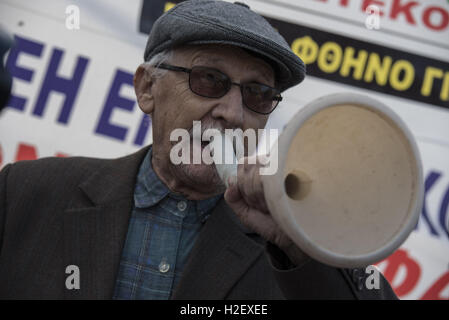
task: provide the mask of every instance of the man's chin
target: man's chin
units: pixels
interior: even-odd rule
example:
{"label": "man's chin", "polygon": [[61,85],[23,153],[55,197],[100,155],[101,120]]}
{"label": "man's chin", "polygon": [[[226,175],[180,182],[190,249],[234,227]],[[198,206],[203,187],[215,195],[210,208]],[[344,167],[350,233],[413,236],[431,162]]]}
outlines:
{"label": "man's chin", "polygon": [[209,165],[205,164],[189,164],[187,165],[182,165],[182,170],[184,174],[192,185],[192,189],[193,188],[198,191],[203,191],[209,194],[217,194],[225,192],[225,187],[218,174],[213,164]]}

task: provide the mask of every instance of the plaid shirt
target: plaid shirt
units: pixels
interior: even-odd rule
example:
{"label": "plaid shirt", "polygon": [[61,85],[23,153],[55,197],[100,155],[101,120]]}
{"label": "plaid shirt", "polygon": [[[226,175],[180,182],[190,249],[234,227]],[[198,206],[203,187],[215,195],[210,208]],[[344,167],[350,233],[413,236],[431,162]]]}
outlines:
{"label": "plaid shirt", "polygon": [[139,170],[134,195],[134,206],[130,220],[127,236],[123,251],[115,288],[114,299],[169,299],[173,290],[179,282],[188,255],[192,248],[199,233],[201,227],[222,195],[217,196],[201,201],[191,201],[178,194],[171,193],[169,189],[161,182],[153,170],[151,162],[151,147]]}

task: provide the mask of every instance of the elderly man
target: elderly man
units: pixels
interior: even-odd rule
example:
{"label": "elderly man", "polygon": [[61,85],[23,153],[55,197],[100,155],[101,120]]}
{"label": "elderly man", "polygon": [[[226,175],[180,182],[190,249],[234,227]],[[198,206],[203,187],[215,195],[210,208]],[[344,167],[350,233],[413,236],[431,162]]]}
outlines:
{"label": "elderly man", "polygon": [[[144,57],[146,62],[140,65],[135,73],[134,84],[139,107],[152,117],[153,144],[127,157],[111,160],[83,158],[52,158],[7,165],[0,175],[0,298],[168,299],[260,299],[315,298],[359,299],[368,298],[396,298],[385,279],[381,278],[380,289],[367,290],[363,272],[329,267],[311,259],[301,252],[273,221],[266,206],[256,165],[239,165],[237,181],[225,190],[213,164],[174,164],[170,157],[170,151],[176,142],[170,140],[170,134],[176,129],[192,130],[193,121],[201,121],[202,129],[261,129],[278,103],[282,91],[301,82],[305,74],[304,64],[290,49],[282,37],[261,17],[244,5],[210,0],[195,0],[181,3],[161,17],[155,24],[149,38]],[[199,140],[191,139],[202,151],[205,147]]]}

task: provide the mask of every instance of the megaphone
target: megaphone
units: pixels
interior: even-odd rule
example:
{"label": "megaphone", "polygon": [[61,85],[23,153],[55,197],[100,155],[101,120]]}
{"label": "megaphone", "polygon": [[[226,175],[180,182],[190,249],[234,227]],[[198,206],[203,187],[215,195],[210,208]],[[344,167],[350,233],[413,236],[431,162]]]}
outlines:
{"label": "megaphone", "polygon": [[[271,214],[282,229],[302,251],[314,259],[331,266],[349,268],[366,266],[381,261],[395,251],[406,239],[417,224],[423,200],[423,182],[420,156],[415,140],[404,122],[389,107],[374,99],[360,94],[345,93],[328,95],[313,101],[303,108],[288,122],[273,148],[278,152],[270,152],[269,157],[278,157],[278,170],[272,175],[261,175],[266,201]],[[236,164],[215,164],[221,178],[226,182],[230,175],[236,175]]]}

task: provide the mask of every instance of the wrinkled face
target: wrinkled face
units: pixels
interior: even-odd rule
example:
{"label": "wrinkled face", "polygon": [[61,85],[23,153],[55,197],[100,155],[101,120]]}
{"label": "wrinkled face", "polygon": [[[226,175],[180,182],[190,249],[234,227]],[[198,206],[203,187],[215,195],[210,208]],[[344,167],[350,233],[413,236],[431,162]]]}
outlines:
{"label": "wrinkled face", "polygon": [[[161,77],[156,79],[150,77],[151,67],[141,66],[137,71],[135,77],[135,88],[140,108],[146,113],[151,114],[153,129],[153,166],[160,179],[173,191],[183,193],[191,199],[203,199],[224,191],[223,186],[216,172],[214,164],[186,164],[174,165],[170,160],[170,151],[177,141],[170,141],[170,135],[173,130],[181,128],[192,132],[193,121],[201,121],[201,127],[202,131],[209,128],[226,129],[234,129],[239,128],[244,131],[249,128],[256,129],[263,129],[269,116],[256,113],[244,106],[239,86],[233,85],[228,93],[220,98],[208,98],[199,96],[189,89],[189,73],[169,71]],[[189,68],[196,66],[212,67],[219,70],[230,77],[233,83],[256,82],[274,87],[275,83],[273,70],[266,62],[237,47],[212,45],[190,46],[176,49],[168,64]],[[191,140],[192,144],[201,142]]]}

